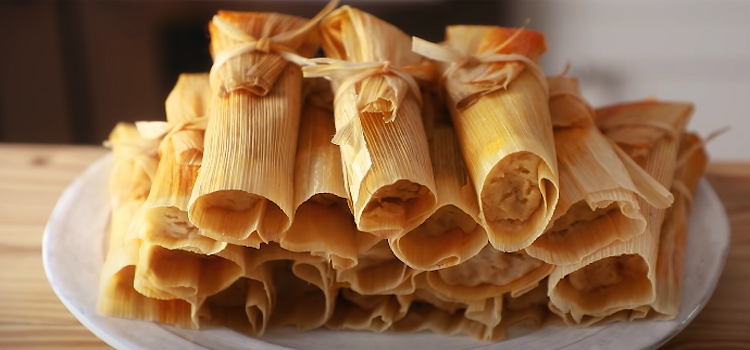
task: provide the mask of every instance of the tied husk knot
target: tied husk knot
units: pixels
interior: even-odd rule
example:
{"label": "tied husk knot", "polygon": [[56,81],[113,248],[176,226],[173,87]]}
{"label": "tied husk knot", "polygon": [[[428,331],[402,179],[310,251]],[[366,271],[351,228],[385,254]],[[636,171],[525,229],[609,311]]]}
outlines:
{"label": "tied husk knot", "polygon": [[[224,37],[223,45],[214,46],[214,63],[210,71],[210,85],[221,97],[242,88],[258,96],[265,96],[270,90],[289,59],[289,55],[311,55],[317,47],[317,32],[313,30],[319,21],[338,6],[338,0],[332,0],[314,17],[309,20],[277,14],[265,14],[257,17],[257,21],[264,21],[271,24],[263,26],[260,34],[253,35],[225,18],[231,18],[236,20],[246,14],[221,11],[211,19],[209,28],[213,34]],[[244,55],[253,53],[263,56],[254,64],[234,66],[227,63]]]}
{"label": "tied husk knot", "polygon": [[[177,122],[163,121],[140,121],[135,123],[138,132],[142,138],[150,140],[160,140],[159,150],[163,149],[164,142],[172,142],[175,150],[175,157],[179,164],[186,165],[201,165],[203,150],[203,139],[202,135],[206,129],[208,117],[204,116],[184,121]],[[200,135],[194,135],[196,131]]]}
{"label": "tied husk knot", "polygon": [[[453,84],[458,84],[459,88],[449,89],[457,108],[462,110],[474,104],[479,97],[501,89],[507,89],[508,85],[525,69],[529,70],[547,93],[549,89],[546,78],[543,71],[535,61],[533,56],[541,54],[528,50],[512,53],[503,52],[516,41],[524,42],[542,40],[535,37],[536,33],[518,28],[506,40],[496,47],[472,54],[471,51],[479,51],[478,47],[471,47],[471,43],[464,49],[449,46],[445,44],[436,44],[417,37],[412,37],[412,51],[432,60],[449,64],[443,72],[442,80],[446,80]],[[462,26],[456,26],[453,30],[457,32],[463,30]]]}

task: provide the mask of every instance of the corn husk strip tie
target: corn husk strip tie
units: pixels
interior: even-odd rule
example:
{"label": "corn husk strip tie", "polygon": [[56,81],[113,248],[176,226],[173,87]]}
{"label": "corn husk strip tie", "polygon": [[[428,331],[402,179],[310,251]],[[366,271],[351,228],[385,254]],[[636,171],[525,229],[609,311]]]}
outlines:
{"label": "corn husk strip tie", "polygon": [[338,5],[339,0],[332,0],[314,17],[304,25],[292,31],[283,33],[270,37],[255,38],[224,20],[217,15],[212,18],[212,24],[217,28],[225,35],[240,42],[216,53],[209,75],[211,86],[217,86],[219,68],[224,65],[227,61],[237,56],[254,51],[265,53],[273,52],[279,54],[283,57],[289,57],[282,53],[292,53],[295,51],[279,42],[284,42],[306,33]]}
{"label": "corn husk strip tie", "polygon": [[[203,116],[178,123],[161,121],[140,121],[135,123],[137,129],[142,138],[152,140],[157,140],[161,139],[160,146],[165,142],[167,142],[181,131],[190,130],[205,131],[207,126],[208,116]],[[200,165],[200,160],[184,160],[180,159],[180,163],[184,165]],[[202,153],[203,149],[196,149]]]}
{"label": "corn husk strip tie", "polygon": [[[383,76],[395,95],[392,113],[384,122],[391,122],[395,120],[401,103],[410,89],[421,106],[422,101],[419,86],[416,79],[430,81],[432,72],[422,67],[415,66],[395,67],[390,61],[378,62],[353,62],[329,58],[318,58],[308,59],[293,54],[287,53],[283,56],[302,67],[303,76],[307,78],[323,78],[334,81],[340,82],[334,96],[334,101],[339,100],[346,93],[354,89],[356,84],[370,77]],[[360,118],[353,118],[337,129],[331,143],[344,147],[351,147],[353,154],[357,154],[362,159],[357,163],[362,165],[365,173],[369,170],[372,163],[365,141]],[[358,97],[357,102],[357,110],[361,113],[371,101],[364,101]],[[399,79],[406,83],[407,89],[401,89]]]}
{"label": "corn husk strip tie", "polygon": [[[445,70],[442,79],[452,76],[457,70],[466,65],[484,64],[519,61],[524,63],[526,67],[540,83],[544,91],[548,94],[549,90],[546,76],[539,65],[524,55],[516,54],[508,54],[488,53],[477,55],[467,55],[457,50],[434,43],[425,40],[417,37],[412,37],[412,50],[417,53],[432,60],[451,63],[451,66]],[[511,80],[509,76],[502,70],[493,73],[481,75],[470,81],[462,82],[468,84],[476,82],[497,81],[504,79],[503,84],[503,89],[506,89]],[[521,32],[520,28],[516,33],[492,51],[497,51],[510,42]]]}

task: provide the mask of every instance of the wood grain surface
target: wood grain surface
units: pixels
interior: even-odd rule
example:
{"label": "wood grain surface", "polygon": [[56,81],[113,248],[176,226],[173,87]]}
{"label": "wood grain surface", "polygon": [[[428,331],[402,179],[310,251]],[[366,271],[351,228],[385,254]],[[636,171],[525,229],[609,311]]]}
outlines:
{"label": "wood grain surface", "polygon": [[[92,162],[105,154],[107,150],[100,147],[0,144],[0,349],[111,349],[79,323],[58,299],[47,282],[42,265],[41,244],[44,227],[58,198],[69,183]],[[662,349],[750,349],[750,164],[712,163],[709,167],[707,177],[721,198],[729,214],[732,231],[732,244],[726,266],[713,296],[705,308],[686,329],[665,345]]]}

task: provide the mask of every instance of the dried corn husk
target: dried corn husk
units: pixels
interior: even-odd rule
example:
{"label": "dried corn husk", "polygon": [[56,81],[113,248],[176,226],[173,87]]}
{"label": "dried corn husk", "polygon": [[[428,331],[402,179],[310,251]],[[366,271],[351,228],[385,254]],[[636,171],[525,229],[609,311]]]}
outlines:
{"label": "dried corn husk", "polygon": [[525,251],[530,255],[552,264],[563,265],[579,263],[585,256],[617,240],[624,241],[643,233],[646,228],[646,219],[641,213],[637,198],[642,198],[651,205],[661,209],[668,207],[672,201],[672,194],[652,178],[646,177],[649,181],[634,183],[613,147],[596,127],[593,120],[594,112],[581,97],[576,78],[558,76],[549,78],[550,94],[550,105],[560,177],[560,199],[555,209],[552,225]]}
{"label": "dried corn husk", "polygon": [[335,133],[330,85],[322,79],[306,80],[308,92],[301,119],[295,167],[295,219],[291,226],[281,239],[280,246],[287,250],[298,252],[307,252],[330,260],[334,269],[339,270],[351,268],[357,264],[357,256],[374,245],[380,239],[376,236],[357,230],[355,222],[347,203],[347,195],[344,186],[340,152],[339,147],[330,142],[331,135]]}
{"label": "dried corn husk", "polygon": [[344,329],[361,330],[367,330],[377,332],[382,332],[390,328],[394,323],[403,318],[411,305],[412,295],[396,295],[392,294],[378,295],[362,295],[348,288],[342,288],[338,297],[333,315],[325,325],[326,328],[338,330]]}
{"label": "dried corn husk", "polygon": [[514,253],[507,253],[495,250],[491,245],[487,245],[475,256],[459,265],[440,270],[427,272],[426,280],[432,290],[446,298],[464,301],[484,300],[501,296],[508,292],[513,296],[519,296],[537,286],[540,281],[550,274],[554,266],[529,256],[522,251]]}
{"label": "dried corn husk", "polygon": [[659,319],[672,319],[677,315],[681,299],[683,268],[686,244],[689,214],[691,210],[693,195],[707,163],[708,159],[704,149],[702,140],[695,134],[689,133],[684,135],[678,163],[672,187],[675,198],[674,205],[667,211],[662,228],[656,271],[657,278],[656,291],[656,300],[651,305],[650,318]]}
{"label": "dried corn husk", "polygon": [[357,265],[347,270],[336,271],[336,280],[343,288],[348,288],[361,295],[405,295],[413,293],[415,289],[415,278],[422,272],[409,267],[397,258],[390,249],[386,240],[382,240],[359,256]]}
{"label": "dried corn husk", "polygon": [[437,124],[433,129],[433,136],[430,142],[430,154],[433,166],[438,202],[434,209],[426,213],[420,221],[425,221],[403,236],[389,240],[390,248],[396,256],[410,267],[419,270],[434,270],[458,265],[477,254],[487,243],[487,235],[484,229],[479,223],[476,195],[467,174],[454,131],[450,126]]}
{"label": "dried corn husk", "polygon": [[548,106],[548,91],[546,79],[537,64],[538,57],[545,51],[544,37],[539,33],[528,30],[485,26],[449,26],[446,32],[446,40],[441,46],[415,38],[413,48],[416,52],[443,63],[441,67],[448,96],[448,104],[464,158],[478,197],[481,219],[487,231],[490,243],[497,249],[510,252],[528,247],[543,231],[549,223],[558,200],[558,174]]}
{"label": "dried corn husk", "polygon": [[256,336],[262,335],[266,328],[292,325],[302,330],[317,328],[325,324],[330,318],[334,309],[337,287],[334,282],[333,270],[325,259],[308,254],[290,252],[280,248],[277,243],[263,244],[259,250],[247,250],[247,264],[246,277],[252,280],[253,285],[248,290],[246,307],[250,322],[254,322],[249,334]]}
{"label": "dried corn husk", "polygon": [[344,166],[344,180],[357,226],[360,230],[373,233],[383,238],[398,237],[421,216],[435,205],[435,187],[427,142],[421,119],[420,100],[421,94],[413,75],[427,79],[431,78],[432,66],[422,64],[422,58],[410,51],[408,37],[395,27],[363,12],[344,6],[331,14],[321,24],[322,46],[328,58],[311,60],[300,63],[310,65],[302,69],[306,77],[325,77],[332,81],[336,132],[332,142],[339,145]]}
{"label": "dried corn husk", "polygon": [[298,17],[276,14],[220,11],[209,25],[214,63],[211,72],[211,84],[214,95],[210,109],[210,115],[206,131],[203,163],[190,199],[189,218],[208,237],[235,244],[256,247],[262,242],[277,241],[291,223],[293,212],[293,181],[294,161],[301,104],[301,73],[299,67],[290,64],[281,56],[286,51],[305,56],[313,55],[318,45],[317,31],[313,28],[317,19],[311,21]]}
{"label": "dried corn husk", "polygon": [[[598,322],[622,310],[641,308],[654,302],[657,282],[656,267],[661,228],[666,210],[653,207],[642,200],[638,200],[648,224],[645,233],[624,242],[617,241],[593,253],[577,264],[559,266],[551,273],[549,287],[550,309],[564,318],[567,323],[588,324]],[[615,140],[628,151],[615,148],[632,177],[637,177],[644,170],[664,187],[671,188],[680,141],[680,135],[692,111],[692,105],[651,101],[613,106],[597,110],[596,123],[607,137],[615,135]],[[645,138],[641,132],[646,129],[657,129],[658,132],[649,132]],[[627,137],[627,131],[632,132],[633,136]]]}
{"label": "dried corn husk", "polygon": [[202,74],[182,74],[165,102],[167,118],[167,122],[140,122],[136,124],[143,137],[162,139],[160,147],[161,157],[152,188],[144,207],[142,226],[138,228],[140,238],[151,244],[159,245],[168,249],[180,249],[195,252],[199,254],[213,254],[223,249],[227,244],[204,236],[199,233],[199,229],[188,220],[188,204],[202,159],[204,135],[206,124],[206,117],[211,98],[208,73]]}
{"label": "dried corn husk", "polygon": [[213,295],[228,287],[245,274],[245,255],[243,247],[230,245],[219,253],[212,255],[203,255],[181,250],[169,250],[162,247],[144,242],[141,245],[135,273],[134,288],[143,295],[155,299],[165,299],[204,300],[209,296]]}
{"label": "dried corn husk", "polygon": [[510,335],[526,333],[541,326],[548,316],[546,290],[545,282],[527,293],[514,299],[508,295],[481,300],[468,305],[456,302],[447,302],[432,294],[428,291],[417,296],[411,305],[408,312],[404,317],[393,324],[392,329],[398,332],[414,332],[427,329],[444,335],[466,334],[483,341],[499,341]]}
{"label": "dried corn husk", "polygon": [[159,300],[146,297],[136,292],[133,286],[135,271],[141,239],[128,237],[128,228],[131,221],[147,198],[159,159],[157,155],[158,142],[141,138],[133,124],[119,123],[114,128],[107,143],[112,147],[114,156],[113,165],[110,175],[109,190],[112,212],[108,251],[100,276],[99,291],[97,302],[97,310],[104,315],[165,323],[188,328],[196,328],[197,324],[193,318],[195,305],[183,300]]}

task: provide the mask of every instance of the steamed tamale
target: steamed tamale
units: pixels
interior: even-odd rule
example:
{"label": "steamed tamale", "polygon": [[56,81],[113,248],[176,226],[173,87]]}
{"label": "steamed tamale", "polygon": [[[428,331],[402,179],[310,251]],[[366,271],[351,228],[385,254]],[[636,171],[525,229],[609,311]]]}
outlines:
{"label": "steamed tamale", "polygon": [[[551,310],[560,315],[569,323],[588,324],[598,322],[620,311],[650,305],[656,299],[657,274],[657,261],[661,229],[666,210],[655,208],[639,198],[640,209],[647,221],[646,232],[627,241],[616,241],[584,258],[580,263],[556,267],[550,276],[549,291]],[[692,105],[688,104],[647,101],[603,108],[596,111],[596,124],[607,137],[618,143],[615,148],[632,178],[650,175],[664,187],[671,188],[680,142],[680,135],[692,112]]]}
{"label": "steamed tamale", "polygon": [[595,251],[617,240],[624,241],[643,233],[647,223],[638,203],[638,197],[658,208],[663,209],[671,204],[672,194],[649,176],[647,181],[634,182],[613,147],[594,125],[594,110],[581,98],[576,78],[561,76],[548,78],[550,89],[550,109],[554,130],[554,135],[560,175],[560,199],[554,212],[552,225],[525,251],[530,255],[552,264],[561,265],[574,264]]}
{"label": "steamed tamale", "polygon": [[548,91],[546,79],[537,64],[537,60],[546,49],[543,34],[529,30],[483,26],[449,26],[446,31],[446,41],[440,46],[415,38],[414,50],[430,58],[440,61],[447,95],[447,101],[463,155],[478,197],[481,219],[487,231],[490,243],[497,249],[510,252],[528,247],[543,231],[550,221],[558,199],[558,174],[548,104]]}
{"label": "steamed tamale", "polygon": [[245,274],[245,256],[243,247],[231,245],[217,254],[205,255],[179,250],[170,250],[160,246],[143,242],[140,247],[139,258],[135,271],[134,288],[143,295],[151,298],[169,300],[169,299],[202,300],[221,291],[229,286]]}
{"label": "steamed tamale", "polygon": [[398,259],[390,249],[386,240],[382,240],[359,256],[357,265],[347,270],[336,271],[336,282],[362,295],[385,295],[389,294],[404,295],[413,293],[415,288],[415,278],[422,272],[411,268]]}
{"label": "steamed tamale", "polygon": [[211,94],[208,74],[182,74],[165,102],[167,122],[140,122],[136,124],[144,136],[162,138],[160,149],[161,157],[150,194],[144,205],[142,226],[138,228],[140,237],[146,242],[170,249],[181,249],[203,254],[213,254],[225,248],[225,243],[201,235],[198,228],[189,221],[187,212],[189,199],[202,161],[203,145],[207,111],[211,100]]}
{"label": "steamed tamale", "polygon": [[420,270],[435,270],[460,264],[478,253],[487,243],[487,236],[485,230],[479,223],[476,195],[467,174],[453,129],[446,125],[438,125],[433,128],[433,133],[430,143],[430,154],[432,161],[437,191],[438,202],[434,209],[424,215],[423,223],[402,236],[389,240],[392,251],[399,259],[411,267]]}
{"label": "steamed tamale", "polygon": [[390,328],[396,322],[403,318],[407,312],[411,304],[412,296],[408,294],[403,295],[389,294],[383,294],[379,295],[373,294],[366,295],[360,294],[344,286],[340,291],[334,312],[324,327],[337,330],[343,329],[364,330],[378,332],[382,332]]}
{"label": "steamed tamale", "polygon": [[332,106],[332,95],[329,84],[321,79],[306,80],[306,101],[302,112],[295,168],[295,218],[290,228],[284,234],[280,242],[282,248],[297,252],[306,252],[323,257],[330,261],[336,270],[349,269],[357,264],[357,256],[374,245],[380,239],[376,236],[359,231],[347,203],[347,196],[344,184],[339,147],[330,142],[331,135],[335,133]]}
{"label": "steamed tamale", "polygon": [[334,108],[336,132],[333,142],[339,145],[344,166],[344,180],[358,229],[387,238],[399,236],[421,216],[435,205],[435,188],[427,142],[420,114],[420,90],[413,75],[429,79],[432,71],[431,66],[422,64],[422,57],[410,51],[409,37],[395,27],[359,10],[344,6],[331,14],[321,24],[322,46],[328,58],[308,61],[314,64],[303,68],[305,76],[329,78],[334,91]]}
{"label": "steamed tamale", "polygon": [[108,143],[112,148],[114,156],[113,167],[110,175],[109,192],[112,209],[108,251],[101,271],[97,304],[97,310],[104,315],[150,321],[156,321],[188,328],[197,328],[197,323],[193,316],[199,305],[183,300],[159,300],[146,297],[136,292],[133,286],[135,272],[141,241],[138,237],[128,237],[127,233],[131,221],[147,198],[157,166],[158,160],[157,152],[158,142],[141,138],[133,124],[119,123],[110,134]]}
{"label": "steamed tamale", "polygon": [[701,139],[695,134],[689,133],[683,136],[679,160],[675,168],[677,168],[672,186],[675,197],[675,203],[667,211],[661,233],[656,271],[656,299],[652,305],[647,317],[658,319],[672,319],[677,315],[681,299],[682,287],[683,268],[686,245],[689,215],[691,210],[693,194],[703,173],[708,160]]}
{"label": "steamed tamale", "polygon": [[276,240],[290,225],[293,213],[293,182],[294,161],[301,104],[301,73],[299,67],[288,63],[281,55],[288,51],[304,56],[311,56],[318,47],[318,37],[315,28],[316,21],[282,14],[220,11],[210,23],[211,49],[214,59],[210,79],[213,95],[205,137],[204,157],[191,198],[188,212],[190,220],[208,237],[236,244],[258,247],[260,243]]}
{"label": "steamed tamale", "polygon": [[507,253],[495,250],[491,245],[486,245],[478,254],[459,265],[440,270],[427,272],[426,279],[429,285],[434,291],[447,297],[459,300],[483,300],[509,293],[516,297],[537,286],[540,281],[550,274],[554,267],[528,255],[522,251],[511,253]]}

